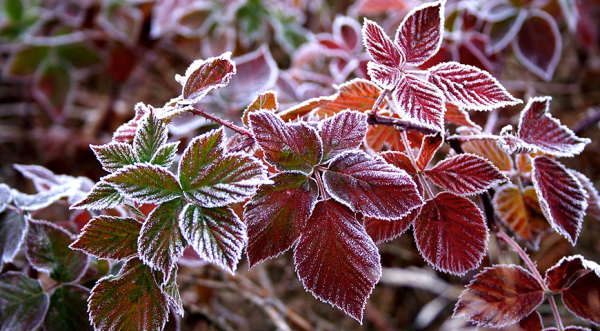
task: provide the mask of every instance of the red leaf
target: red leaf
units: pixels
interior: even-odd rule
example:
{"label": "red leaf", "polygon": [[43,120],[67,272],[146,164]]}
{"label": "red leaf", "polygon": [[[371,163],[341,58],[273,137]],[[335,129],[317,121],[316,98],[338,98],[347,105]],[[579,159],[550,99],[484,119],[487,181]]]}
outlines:
{"label": "red leaf", "polygon": [[404,63],[405,59],[403,54],[387,35],[379,25],[375,22],[365,18],[362,31],[363,43],[367,52],[375,62],[381,65],[396,69],[397,72],[400,65]]}
{"label": "red leaf", "polygon": [[519,322],[519,326],[522,331],[542,331],[543,329],[543,325],[541,316],[538,311],[534,311]]}
{"label": "red leaf", "polygon": [[600,273],[600,269],[597,264],[595,270],[587,273],[580,277],[568,288],[562,291],[562,298],[563,302],[569,311],[581,318],[591,322],[599,327],[600,323],[600,277],[597,275]]}
{"label": "red leaf", "polygon": [[305,288],[316,297],[341,309],[349,315],[362,323],[363,312],[367,299],[381,276],[380,257],[376,246],[363,227],[356,219],[354,214],[345,206],[333,200],[329,200],[318,202],[307,225],[294,250],[294,260],[297,272]]}
{"label": "red leaf", "polygon": [[444,1],[435,1],[437,2],[427,3],[413,9],[405,18],[396,32],[395,42],[400,48],[404,54],[407,63],[416,66],[421,65],[435,54],[439,50],[442,40],[444,29]]}
{"label": "red leaf", "polygon": [[464,316],[470,321],[480,326],[489,326],[498,328],[517,323],[537,309],[544,300],[544,289],[530,272],[519,266],[511,265],[498,265],[491,268],[487,268],[479,274],[475,278],[461,295],[458,302],[453,317]]}
{"label": "red leaf", "polygon": [[387,12],[400,12],[406,8],[406,0],[358,0],[351,8],[352,12],[356,12],[357,15],[366,16],[383,14]]}
{"label": "red leaf", "polygon": [[425,171],[426,176],[435,184],[451,192],[461,196],[479,194],[485,191],[494,185],[507,181],[509,179],[499,171],[493,164],[481,157],[471,154],[462,154],[446,159],[440,162],[433,168]]}
{"label": "red leaf", "polygon": [[533,164],[532,180],[539,199],[542,210],[548,221],[556,232],[564,236],[575,246],[580,231],[587,206],[587,196],[581,185],[573,175],[569,173],[563,165],[546,156],[539,156],[534,159]]}
{"label": "red leaf", "polygon": [[526,68],[546,81],[550,81],[560,58],[560,54],[562,49],[562,40],[559,29],[555,20],[551,15],[538,9],[532,9],[528,11],[529,16],[524,22],[517,36],[512,42],[512,46],[516,56],[525,66]]}
{"label": "red leaf", "polygon": [[411,209],[422,206],[422,200],[411,177],[401,170],[387,163],[379,158],[373,158],[364,152],[357,150],[344,153],[333,159],[328,170],[322,175],[326,191],[336,200],[349,207],[354,211],[359,211],[367,216],[384,219],[399,219],[408,214]]}
{"label": "red leaf", "polygon": [[141,102],[135,105],[135,115],[133,119],[117,128],[113,134],[112,141],[123,142],[132,142],[137,130],[139,124],[146,114],[150,113],[153,108],[144,104]]}
{"label": "red leaf", "polygon": [[342,40],[348,51],[352,52],[356,52],[360,51],[361,47],[360,41],[361,35],[361,29],[360,25],[355,18],[347,16],[342,16],[340,15],[335,18],[332,29],[334,35]]}
{"label": "red leaf", "polygon": [[581,270],[587,270],[600,272],[596,263],[586,260],[580,255],[576,255],[574,256],[564,257],[554,266],[548,269],[546,273],[545,281],[549,289],[555,292],[563,290],[568,283],[577,272]]}
{"label": "red leaf", "polygon": [[358,148],[362,142],[366,134],[367,128],[367,115],[354,111],[344,111],[319,123],[319,131],[323,145],[323,163],[331,159],[347,150]]}
{"label": "red leaf", "polygon": [[488,72],[475,67],[454,62],[446,62],[429,69],[428,81],[442,90],[446,98],[447,102],[466,109],[483,110],[489,110],[515,104],[521,103],[521,101],[515,98],[507,92],[505,88]]}
{"label": "red leaf", "polygon": [[369,61],[367,65],[367,71],[370,78],[381,87],[385,89],[391,90],[396,87],[401,78],[401,74],[398,69],[399,68],[389,66],[374,62]]}
{"label": "red leaf", "polygon": [[[513,167],[513,162],[511,157],[499,147],[496,139],[491,138],[489,139],[475,139],[466,141],[461,143],[464,152],[476,154],[487,159],[502,171],[512,171]],[[475,134],[475,135],[479,134],[479,130],[473,134]]]}
{"label": "red leaf", "polygon": [[470,115],[467,111],[456,106],[448,103],[446,103],[446,111],[444,114],[444,119],[446,122],[460,126],[472,127],[481,131],[483,129],[470,119]]}
{"label": "red leaf", "polygon": [[441,91],[434,85],[411,74],[407,73],[400,81],[392,95],[398,110],[401,117],[416,124],[439,131],[443,131],[444,121],[444,97]]}
{"label": "red leaf", "polygon": [[277,97],[276,92],[270,90],[259,94],[253,103],[248,106],[245,110],[242,116],[242,120],[243,124],[247,126],[249,125],[248,116],[251,112],[257,111],[262,109],[265,110],[271,110],[275,111],[278,107]]}
{"label": "red leaf", "polygon": [[232,76],[236,73],[236,67],[234,62],[230,59],[231,53],[228,52],[218,57],[211,58],[204,60],[197,60],[192,63],[186,71],[185,77],[176,76],[176,79],[182,84],[183,88],[182,95],[186,103],[193,104],[199,101],[209,92],[213,90],[227,85]]}
{"label": "red leaf", "polygon": [[581,173],[574,170],[568,169],[569,172],[579,181],[583,188],[586,192],[588,196],[587,202],[588,206],[586,210],[586,215],[594,217],[600,221],[600,197],[598,192],[591,182],[589,178]]}
{"label": "red leaf", "polygon": [[442,192],[432,199],[428,200],[421,210],[421,215],[414,221],[414,233],[417,246],[424,258],[435,268],[452,274],[461,275],[478,266],[484,256],[487,249],[488,232],[483,215],[474,203],[467,199],[447,192]]}
{"label": "red leaf", "polygon": [[[367,146],[373,150],[378,152],[383,150],[404,151],[405,149],[402,139],[402,135],[400,131],[385,125],[369,125],[365,139]],[[424,135],[422,133],[415,131],[408,131],[407,133],[409,144],[413,147],[420,146],[422,139]],[[394,114],[390,117],[399,118],[398,114]]]}
{"label": "red leaf", "polygon": [[367,217],[364,219],[364,226],[366,231],[376,244],[383,243],[392,240],[405,232],[419,215],[421,210],[420,208],[415,208],[407,215],[401,219],[397,220],[385,220]]}
{"label": "red leaf", "polygon": [[320,163],[323,155],[323,149],[321,140],[316,130],[302,122],[290,124],[283,122],[283,120],[273,113],[264,111],[259,111],[249,115],[251,127],[257,142],[265,154],[265,160],[277,168],[282,171],[289,170],[297,170],[310,173],[312,171],[312,167]]}
{"label": "red leaf", "polygon": [[411,161],[406,152],[391,151],[387,151],[379,154],[385,161],[399,168],[405,170],[409,174],[413,176],[417,174],[418,170],[414,166]]}
{"label": "red leaf", "polygon": [[424,170],[431,160],[439,148],[443,143],[444,139],[440,132],[431,135],[424,136],[422,142],[417,158],[416,163],[420,170]]}
{"label": "red leaf", "polygon": [[314,180],[301,173],[291,173],[285,172],[270,178],[275,183],[261,186],[251,201],[245,205],[244,218],[248,228],[248,240],[247,253],[250,267],[268,258],[275,257],[290,248],[296,241],[304,229],[307,221],[312,213],[318,197],[318,187]]}

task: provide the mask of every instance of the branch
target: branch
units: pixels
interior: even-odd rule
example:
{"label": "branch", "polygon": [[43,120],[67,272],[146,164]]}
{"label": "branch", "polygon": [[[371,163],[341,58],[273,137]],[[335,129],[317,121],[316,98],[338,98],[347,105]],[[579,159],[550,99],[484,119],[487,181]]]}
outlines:
{"label": "branch", "polygon": [[375,125],[381,125],[392,126],[401,131],[408,130],[415,131],[427,134],[434,134],[439,132],[433,129],[421,126],[417,124],[401,119],[369,113],[367,120],[368,124]]}
{"label": "branch", "polygon": [[370,113],[368,114],[375,116],[376,116],[380,106],[382,104],[390,90],[386,89],[384,89],[375,102]]}
{"label": "branch", "polygon": [[201,116],[207,119],[217,123],[226,127],[232,130],[237,133],[248,136],[250,138],[254,139],[252,133],[245,129],[235,125],[227,121],[213,115],[209,114],[204,111],[204,109],[200,110],[194,108],[189,111],[193,114]]}

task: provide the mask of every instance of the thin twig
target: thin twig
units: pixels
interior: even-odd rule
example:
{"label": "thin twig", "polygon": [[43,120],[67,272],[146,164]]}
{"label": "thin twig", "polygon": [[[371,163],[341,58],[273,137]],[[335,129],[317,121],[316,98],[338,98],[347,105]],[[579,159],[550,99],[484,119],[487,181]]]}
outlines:
{"label": "thin twig", "polygon": [[509,236],[505,233],[500,231],[496,235],[502,239],[518,253],[522,260],[523,260],[534,275],[536,279],[539,283],[544,289],[544,290],[548,290],[546,285],[541,275],[537,269],[536,265],[534,264],[530,258],[522,248]]}
{"label": "thin twig", "polygon": [[380,106],[383,102],[390,91],[388,89],[384,89],[375,102],[373,107],[369,115],[376,116]]}
{"label": "thin twig", "polygon": [[408,130],[415,131],[427,134],[434,134],[438,132],[437,130],[417,125],[417,124],[404,120],[370,113],[367,119],[368,124],[375,125],[381,125],[392,126],[399,130]]}
{"label": "thin twig", "polygon": [[594,107],[593,110],[594,111],[591,115],[587,116],[575,125],[573,126],[572,130],[575,134],[579,136],[581,133],[595,125],[600,121],[600,108],[598,107]]}
{"label": "thin twig", "polygon": [[213,115],[209,114],[204,111],[204,109],[201,110],[194,108],[190,110],[192,114],[201,116],[207,119],[217,123],[226,127],[234,131],[235,132],[245,135],[253,139],[254,139],[252,133],[245,129],[235,125],[227,121]]}
{"label": "thin twig", "polygon": [[558,310],[556,303],[553,296],[551,294],[548,299],[549,299],[550,305],[557,324],[558,331],[563,331],[564,329],[563,323],[559,313]]}

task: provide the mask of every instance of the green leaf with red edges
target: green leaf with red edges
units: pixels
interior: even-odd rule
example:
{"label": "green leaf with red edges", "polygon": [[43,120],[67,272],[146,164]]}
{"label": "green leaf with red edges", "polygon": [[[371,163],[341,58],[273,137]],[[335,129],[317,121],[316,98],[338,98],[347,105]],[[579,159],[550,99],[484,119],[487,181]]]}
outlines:
{"label": "green leaf with red edges", "polygon": [[348,150],[358,148],[361,144],[366,134],[367,128],[367,115],[354,111],[343,111],[323,121],[319,122],[319,131],[323,145],[323,153],[322,162],[325,162]]}
{"label": "green leaf with red edges", "polygon": [[204,208],[191,204],[187,204],[179,216],[179,226],[185,238],[203,260],[214,263],[233,274],[241,257],[243,249],[247,242],[246,231],[246,225],[242,222],[234,211],[230,207],[210,208]]}
{"label": "green leaf with red edges", "polygon": [[131,165],[137,162],[136,157],[130,144],[126,143],[112,142],[111,143],[102,145],[89,145],[98,160],[102,165],[103,169],[108,172],[114,172],[127,165]]}
{"label": "green leaf with red edges", "polygon": [[273,184],[262,185],[249,203],[245,204],[244,219],[248,227],[248,245],[246,249],[250,267],[268,258],[275,257],[289,249],[296,241],[304,229],[309,218],[312,213],[319,194],[316,182],[302,173],[283,172],[272,177]]}
{"label": "green leaf with red edges", "polygon": [[88,300],[88,309],[91,321],[97,330],[108,330],[139,331],[162,330],[167,320],[169,310],[167,300],[156,281],[152,269],[136,258],[129,259],[116,276],[110,275],[99,280],[94,287]]}
{"label": "green leaf with red edges", "polygon": [[1,214],[0,215],[0,264],[8,263],[13,261],[13,259],[21,247],[27,231],[27,223],[23,214],[18,213],[11,210],[8,210]]}
{"label": "green leaf with red edges", "polygon": [[405,232],[420,214],[421,208],[415,208],[407,215],[401,219],[397,220],[385,220],[367,217],[364,220],[364,226],[366,231],[376,244],[380,244],[394,239]]}
{"label": "green leaf with red edges", "polygon": [[594,270],[590,271],[576,279],[570,286],[562,291],[562,298],[563,302],[569,311],[581,318],[591,322],[596,326],[600,326],[600,305],[597,304],[600,302],[600,266],[594,263],[595,265]]}
{"label": "green leaf with red edges", "polygon": [[65,284],[56,289],[50,298],[50,303],[43,325],[44,330],[93,330],[88,318],[87,307],[87,302],[90,292],[88,289],[78,285],[71,285]]}
{"label": "green leaf with red edges", "polygon": [[214,130],[193,139],[183,153],[179,165],[179,179],[183,189],[185,198],[192,203],[208,208],[219,207],[243,201],[255,193],[257,186],[268,182],[266,167],[256,158],[244,153],[230,153],[225,151],[224,145],[224,133],[222,128],[218,130]]}
{"label": "green leaf with red edges", "polygon": [[363,312],[367,299],[381,276],[380,258],[377,248],[362,226],[356,219],[355,214],[345,206],[334,200],[330,199],[317,203],[314,211],[294,250],[294,261],[298,275],[306,289],[316,297],[341,309],[349,315],[362,323]]}
{"label": "green leaf with red edges", "polygon": [[176,264],[173,269],[170,273],[170,276],[161,286],[162,293],[166,296],[166,298],[169,303],[174,309],[176,313],[183,317],[184,313],[183,304],[180,295],[179,288],[177,282],[177,276],[178,268]]}
{"label": "green leaf with red edges", "polygon": [[121,260],[132,256],[138,254],[137,239],[143,224],[133,218],[129,218],[108,216],[98,216],[89,221],[81,231],[78,238],[70,246],[70,248],[80,250],[88,254],[101,259],[106,259]]}
{"label": "green leaf with red edges", "polygon": [[175,158],[178,146],[180,142],[176,141],[177,142],[168,143],[161,146],[159,148],[154,155],[150,161],[151,164],[153,164],[168,168],[170,167]]}
{"label": "green leaf with red edges", "polygon": [[0,275],[0,330],[23,331],[28,331],[36,329],[42,322],[48,308],[49,302],[49,298],[47,293],[45,293],[39,281],[30,278],[19,272],[9,271]]}
{"label": "green leaf with red edges", "polygon": [[253,103],[248,106],[245,110],[242,116],[242,121],[245,126],[249,126],[249,121],[248,117],[250,113],[255,112],[261,110],[270,110],[274,111],[278,109],[278,104],[276,96],[276,92],[270,90],[259,94]]}
{"label": "green leaf with red edges", "polygon": [[160,148],[162,146],[166,143],[168,136],[167,124],[153,115],[155,114],[151,113],[144,117],[140,122],[133,141],[133,152],[138,161],[142,163],[151,161]]}
{"label": "green leaf with red edges", "polygon": [[26,255],[29,262],[33,267],[39,271],[44,271],[49,273],[50,277],[59,282],[73,282],[80,278],[86,270],[88,263],[88,257],[85,253],[69,249],[69,246],[73,241],[72,235],[64,229],[45,221],[36,221],[28,218],[29,228],[25,240],[26,248],[27,246]]}
{"label": "green leaf with red edges", "polygon": [[70,206],[70,209],[85,209],[96,210],[113,208],[121,204],[124,200],[124,198],[118,190],[103,180],[101,180],[95,184],[85,198],[78,202]]}
{"label": "green leaf with red edges", "polygon": [[194,104],[201,100],[206,94],[215,89],[226,86],[231,78],[236,72],[236,67],[234,62],[230,59],[231,53],[227,52],[218,57],[215,57],[204,60],[196,60],[189,66],[184,77],[177,75],[176,80],[183,85],[182,95],[187,104]]}
{"label": "green leaf with red edges", "polygon": [[137,164],[124,167],[120,170],[105,177],[102,179],[117,189],[121,194],[130,199],[140,203],[152,203],[156,204],[182,197],[182,190],[174,175],[169,171],[159,166],[148,164]]}
{"label": "green leaf with red edges", "polygon": [[517,265],[499,265],[486,269],[477,275],[461,295],[454,311],[454,317],[465,316],[469,321],[481,326],[488,326],[498,328],[517,323],[537,309],[545,298],[543,287],[530,272]]}

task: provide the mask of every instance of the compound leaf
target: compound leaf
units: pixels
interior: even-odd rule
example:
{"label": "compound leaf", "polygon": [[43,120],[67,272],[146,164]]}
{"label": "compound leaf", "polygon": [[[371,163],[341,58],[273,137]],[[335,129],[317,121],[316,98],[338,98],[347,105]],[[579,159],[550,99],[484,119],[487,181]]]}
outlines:
{"label": "compound leaf", "polygon": [[130,144],[117,142],[110,142],[112,143],[101,145],[90,145],[90,147],[102,165],[103,169],[108,172],[113,172],[118,170],[127,165],[131,165],[137,162],[137,159]]}
{"label": "compound leaf", "polygon": [[27,223],[23,214],[18,213],[11,210],[8,210],[0,215],[0,264],[12,262],[14,257],[19,250],[27,232]]}
{"label": "compound leaf", "polygon": [[87,301],[90,292],[87,288],[77,285],[64,284],[56,289],[50,298],[50,303],[43,325],[44,330],[93,330],[88,319],[87,306]]}
{"label": "compound leaf", "polygon": [[150,113],[142,119],[134,137],[133,144],[133,151],[138,161],[142,163],[151,161],[153,157],[158,151],[160,147],[166,143],[168,136],[168,132],[166,124],[161,120],[155,117],[153,113]]}
{"label": "compound leaf", "polygon": [[444,97],[441,91],[434,85],[426,81],[420,79],[412,74],[405,74],[392,94],[392,96],[395,102],[400,116],[405,119],[421,126],[439,131],[443,131],[444,121],[444,112],[445,106]]}
{"label": "compound leaf", "polygon": [[30,278],[19,272],[9,271],[0,275],[0,330],[28,331],[36,329],[42,322],[47,311],[49,303],[49,299],[48,294],[44,292],[42,287],[39,281]]}
{"label": "compound leaf", "polygon": [[154,203],[156,204],[175,199],[182,196],[182,191],[178,182],[174,175],[169,171],[159,166],[148,164],[137,164],[127,166],[118,171],[103,178],[102,179],[114,187],[127,198],[140,203]]}
{"label": "compound leaf", "polygon": [[70,209],[85,209],[96,210],[113,208],[121,204],[124,200],[124,198],[118,190],[114,187],[103,180],[101,180],[95,184],[85,198],[78,202],[70,206]]}
{"label": "compound leaf", "polygon": [[169,143],[160,146],[150,161],[150,163],[167,168],[169,168],[174,160],[180,141]]}
{"label": "compound leaf", "polygon": [[121,260],[138,254],[137,239],[143,225],[133,218],[129,218],[108,216],[99,216],[94,218],[85,225],[76,241],[71,244],[69,248],[80,250],[88,254],[101,259],[106,259]]}
{"label": "compound leaf", "polygon": [[231,53],[227,52],[218,57],[215,57],[204,60],[196,60],[189,66],[184,77],[177,75],[176,78],[183,86],[182,97],[186,99],[186,103],[193,104],[197,103],[201,99],[209,92],[215,89],[226,86],[231,78],[236,72],[236,67],[234,62],[230,59]]}
{"label": "compound leaf", "polygon": [[354,111],[343,111],[319,123],[320,128],[319,132],[323,143],[323,163],[331,159],[347,150],[358,148],[364,139],[367,129],[367,115]]}
{"label": "compound leaf", "polygon": [[444,30],[444,1],[437,1],[435,2],[427,3],[414,8],[404,19],[396,33],[395,42],[399,47],[404,55],[407,63],[416,66],[420,65],[437,53],[440,47]]}

